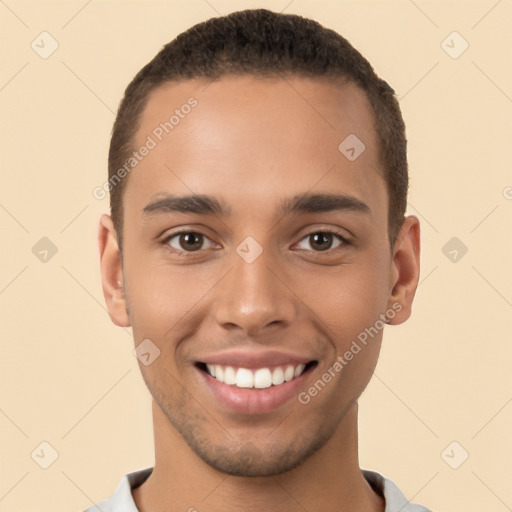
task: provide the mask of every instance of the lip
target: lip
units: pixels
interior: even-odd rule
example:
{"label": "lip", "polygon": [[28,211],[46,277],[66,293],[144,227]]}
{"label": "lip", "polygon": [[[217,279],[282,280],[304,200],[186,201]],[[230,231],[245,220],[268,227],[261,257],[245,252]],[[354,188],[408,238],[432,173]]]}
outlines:
{"label": "lip", "polygon": [[[279,385],[263,389],[249,388],[239,388],[233,385],[227,385],[217,380],[206,372],[196,367],[196,371],[200,374],[200,378],[215,402],[219,404],[230,412],[248,415],[255,415],[268,413],[273,411],[282,406],[298,395],[306,380],[317,365],[313,365],[298,377],[292,380]],[[247,367],[247,361],[245,361],[243,367]],[[307,362],[312,362],[310,358]]]}
{"label": "lip", "polygon": [[315,358],[302,356],[295,354],[278,351],[271,351],[251,352],[239,350],[237,351],[228,351],[205,356],[197,360],[198,363],[213,364],[224,366],[242,367],[253,370],[259,368],[273,368],[277,366],[282,366],[290,364],[296,366],[300,364],[306,364],[315,360]]}

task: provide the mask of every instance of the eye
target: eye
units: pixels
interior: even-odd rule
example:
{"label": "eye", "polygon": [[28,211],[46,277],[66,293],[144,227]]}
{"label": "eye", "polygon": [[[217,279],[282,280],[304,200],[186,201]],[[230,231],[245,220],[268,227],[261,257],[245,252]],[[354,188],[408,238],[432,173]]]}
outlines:
{"label": "eye", "polygon": [[206,248],[211,248],[213,245],[211,241],[203,234],[192,231],[180,231],[182,232],[175,233],[167,237],[163,242],[166,246],[170,246],[173,250],[170,252],[181,254],[184,252],[196,252],[202,249],[206,249],[203,245],[205,241],[209,241],[210,245]]}
{"label": "eye", "polygon": [[[312,250],[316,252],[324,252],[334,248],[334,249],[339,247],[343,245],[348,245],[349,243],[345,238],[338,233],[327,230],[319,231],[313,232],[305,236],[300,242],[307,241],[312,249],[306,247],[305,250]],[[333,247],[333,239],[336,238],[339,243]]]}

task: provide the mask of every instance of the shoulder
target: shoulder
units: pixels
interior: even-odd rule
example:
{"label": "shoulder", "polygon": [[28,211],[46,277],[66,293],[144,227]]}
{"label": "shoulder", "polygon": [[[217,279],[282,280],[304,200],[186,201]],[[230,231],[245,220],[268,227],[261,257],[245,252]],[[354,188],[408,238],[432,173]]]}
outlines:
{"label": "shoulder", "polygon": [[127,474],[122,478],[118,486],[110,498],[100,501],[82,512],[96,512],[100,510],[103,512],[138,512],[137,508],[133,499],[132,492],[133,489],[139,486],[149,477],[153,470],[152,467]]}
{"label": "shoulder", "polygon": [[374,491],[384,497],[386,504],[385,512],[432,512],[431,510],[421,505],[412,503],[408,500],[402,492],[394,482],[377,472],[368,470],[361,470],[363,475]]}

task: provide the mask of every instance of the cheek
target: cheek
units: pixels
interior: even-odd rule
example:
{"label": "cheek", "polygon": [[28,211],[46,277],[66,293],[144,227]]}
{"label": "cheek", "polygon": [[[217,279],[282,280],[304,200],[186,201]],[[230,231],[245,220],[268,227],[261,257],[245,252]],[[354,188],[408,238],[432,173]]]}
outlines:
{"label": "cheek", "polygon": [[372,264],[358,265],[354,264],[341,269],[329,278],[322,278],[316,281],[318,286],[303,298],[320,319],[320,327],[331,343],[331,355],[319,369],[319,378],[323,381],[329,381],[327,395],[331,394],[329,399],[341,406],[347,400],[356,399],[369,382],[378,359],[385,322],[379,316],[385,313],[388,301],[386,276],[389,270],[376,261]]}
{"label": "cheek", "polygon": [[219,280],[218,276],[224,274],[227,270],[219,268],[218,272],[199,268],[193,272],[185,266],[171,265],[159,262],[144,266],[134,260],[126,266],[127,296],[134,341],[137,347],[143,340],[148,339],[155,343],[160,351],[159,362],[164,362],[167,370],[173,372],[186,370],[188,358],[183,350],[190,346],[188,339],[197,340],[198,332],[203,327],[213,308],[212,295],[215,286]]}
{"label": "cheek", "polygon": [[383,331],[386,324],[381,317],[386,311],[387,299],[385,286],[374,279],[377,273],[367,272],[359,276],[354,269],[347,270],[348,275],[338,281],[333,279],[322,283],[322,293],[313,294],[309,299],[314,306],[314,310],[321,322],[321,328],[331,344],[330,355],[319,368],[315,389],[311,390],[314,395],[320,388],[326,396],[316,404],[321,409],[321,402],[334,404],[340,415],[350,403],[358,398],[372,377],[380,351]]}
{"label": "cheek", "polygon": [[170,330],[179,329],[180,324],[194,308],[194,299],[197,303],[197,286],[181,276],[179,270],[173,269],[161,264],[151,265],[141,265],[142,259],[138,259],[135,254],[132,259],[126,262],[125,269],[126,293],[135,342],[139,343],[141,339],[148,338],[158,340],[168,338]]}
{"label": "cheek", "polygon": [[316,277],[312,276],[308,281],[316,285],[302,286],[304,302],[314,311],[322,322],[330,339],[335,340],[339,352],[344,346],[366,329],[374,325],[386,308],[388,299],[388,279],[389,269],[383,264],[376,261],[369,263],[356,263],[341,267],[328,275],[319,272]]}

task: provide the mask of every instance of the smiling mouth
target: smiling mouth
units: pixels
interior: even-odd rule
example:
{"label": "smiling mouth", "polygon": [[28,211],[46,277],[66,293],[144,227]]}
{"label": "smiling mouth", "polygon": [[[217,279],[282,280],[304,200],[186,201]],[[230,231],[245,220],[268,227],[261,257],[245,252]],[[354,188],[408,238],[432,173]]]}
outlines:
{"label": "smiling mouth", "polygon": [[265,367],[252,369],[215,364],[196,363],[196,366],[211,377],[220,382],[227,385],[239,388],[252,389],[264,389],[278,386],[296,379],[312,369],[317,365],[317,361],[311,361],[306,364],[299,364],[295,365],[289,364],[276,366],[271,368]]}

